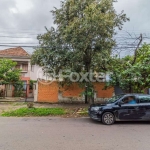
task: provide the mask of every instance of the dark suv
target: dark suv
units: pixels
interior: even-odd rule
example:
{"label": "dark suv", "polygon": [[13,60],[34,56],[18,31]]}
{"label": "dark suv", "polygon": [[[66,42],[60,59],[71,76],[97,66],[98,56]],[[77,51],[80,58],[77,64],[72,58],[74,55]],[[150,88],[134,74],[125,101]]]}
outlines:
{"label": "dark suv", "polygon": [[98,121],[102,121],[104,124],[109,125],[113,124],[116,121],[146,121],[150,120],[150,95],[144,94],[122,94],[113,97],[106,102],[106,104],[95,104],[91,105],[88,111],[90,118],[91,118]]}

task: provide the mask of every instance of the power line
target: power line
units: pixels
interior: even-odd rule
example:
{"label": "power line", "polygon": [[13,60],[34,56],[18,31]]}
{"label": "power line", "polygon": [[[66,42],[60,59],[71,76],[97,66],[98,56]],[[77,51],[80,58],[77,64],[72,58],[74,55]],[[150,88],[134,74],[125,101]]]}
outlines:
{"label": "power line", "polygon": [[[111,49],[126,49],[137,48],[135,47],[115,47],[113,48]],[[26,46],[28,45],[19,45],[21,47],[27,47],[31,48],[35,47],[39,47],[38,45],[36,46],[30,45]],[[3,46],[12,47],[18,47],[18,45],[17,46],[15,45],[0,45],[2,48],[2,46],[5,47]],[[40,46],[42,48],[52,48],[50,47],[44,46],[42,47]]]}

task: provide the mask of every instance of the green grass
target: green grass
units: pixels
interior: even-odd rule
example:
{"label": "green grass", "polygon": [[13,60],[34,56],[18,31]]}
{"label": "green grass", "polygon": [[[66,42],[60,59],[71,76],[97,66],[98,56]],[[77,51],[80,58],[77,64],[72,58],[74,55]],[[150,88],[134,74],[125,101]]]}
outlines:
{"label": "green grass", "polygon": [[20,108],[16,110],[6,111],[8,112],[3,112],[1,116],[11,117],[12,116],[20,117],[29,116],[47,116],[51,115],[53,116],[62,115],[66,113],[65,110],[66,109],[58,108]]}

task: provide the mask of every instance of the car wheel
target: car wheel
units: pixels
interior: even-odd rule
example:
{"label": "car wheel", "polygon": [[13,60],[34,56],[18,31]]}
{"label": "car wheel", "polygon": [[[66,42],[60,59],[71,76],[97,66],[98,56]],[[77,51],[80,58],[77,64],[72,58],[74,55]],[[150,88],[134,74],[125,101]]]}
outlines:
{"label": "car wheel", "polygon": [[102,123],[108,125],[112,125],[115,121],[114,115],[110,112],[107,112],[103,114],[102,117]]}

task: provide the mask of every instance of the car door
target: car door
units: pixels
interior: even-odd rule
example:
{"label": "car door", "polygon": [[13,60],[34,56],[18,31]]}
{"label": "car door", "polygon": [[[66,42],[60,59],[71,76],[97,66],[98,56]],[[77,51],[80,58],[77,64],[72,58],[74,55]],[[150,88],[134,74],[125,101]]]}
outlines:
{"label": "car door", "polygon": [[138,96],[139,100],[139,114],[140,120],[150,120],[150,95],[140,95]]}
{"label": "car door", "polygon": [[[124,103],[125,99],[126,99],[130,96],[125,96],[121,101],[120,99],[121,104],[118,109],[117,111],[118,119],[121,120],[138,120],[139,118],[138,114],[139,110],[139,105],[138,100],[137,103],[138,104],[132,104]],[[137,99],[135,95],[134,98],[135,96],[135,100],[137,100]],[[132,96],[133,98],[133,95]]]}

